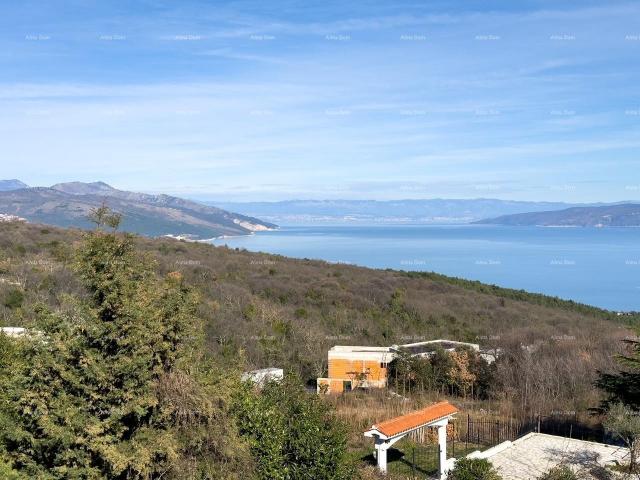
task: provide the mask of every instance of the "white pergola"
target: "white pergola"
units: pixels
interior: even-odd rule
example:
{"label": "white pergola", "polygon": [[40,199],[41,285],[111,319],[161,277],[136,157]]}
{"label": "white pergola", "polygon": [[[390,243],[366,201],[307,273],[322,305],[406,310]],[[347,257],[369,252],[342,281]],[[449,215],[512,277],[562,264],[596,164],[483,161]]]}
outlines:
{"label": "white pergola", "polygon": [[375,444],[374,454],[376,458],[379,470],[383,473],[387,473],[387,450],[398,441],[410,433],[425,427],[434,427],[438,429],[439,460],[439,471],[441,480],[446,478],[446,458],[447,426],[451,418],[458,412],[457,408],[447,402],[439,402],[420,410],[373,425],[370,430],[365,432],[364,436],[374,438]]}

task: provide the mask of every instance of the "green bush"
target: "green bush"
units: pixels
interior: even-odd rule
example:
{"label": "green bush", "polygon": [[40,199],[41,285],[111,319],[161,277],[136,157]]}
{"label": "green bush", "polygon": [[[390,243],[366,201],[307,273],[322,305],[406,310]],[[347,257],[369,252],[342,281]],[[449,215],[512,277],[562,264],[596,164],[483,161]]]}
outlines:
{"label": "green bush", "polygon": [[258,315],[258,311],[256,306],[252,304],[247,304],[242,310],[242,315],[245,320],[250,321],[256,319]]}
{"label": "green bush", "polygon": [[454,469],[449,472],[448,476],[448,480],[501,480],[500,476],[488,460],[484,459],[476,459],[462,458],[457,460]]}
{"label": "green bush", "polygon": [[5,296],[3,303],[6,308],[12,309],[16,309],[21,307],[24,301],[24,294],[21,290],[15,289],[11,289]]}
{"label": "green bush", "polygon": [[538,478],[540,480],[578,480],[578,476],[566,465],[559,465],[554,467],[544,474]]}
{"label": "green bush", "polygon": [[255,390],[252,385],[246,384],[244,390],[237,397],[234,409],[236,413],[240,432],[249,442],[258,478],[264,480],[296,480],[300,479],[329,480],[345,480],[353,478],[355,473],[346,455],[347,439],[345,427],[334,418],[329,406],[316,395],[312,395],[306,392],[295,378],[287,378],[282,383],[270,382],[260,391]]}

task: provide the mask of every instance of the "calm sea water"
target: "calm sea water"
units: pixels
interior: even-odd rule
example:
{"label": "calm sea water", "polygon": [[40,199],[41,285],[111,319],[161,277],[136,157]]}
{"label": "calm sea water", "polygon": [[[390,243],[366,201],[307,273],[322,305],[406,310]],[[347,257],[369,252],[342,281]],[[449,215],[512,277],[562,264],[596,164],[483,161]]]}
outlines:
{"label": "calm sea water", "polygon": [[640,310],[640,228],[558,228],[469,225],[451,226],[395,226],[292,226],[250,236],[215,240],[214,244],[280,254],[292,257],[320,259],[377,268],[434,271],[443,274],[556,296],[614,310]]}

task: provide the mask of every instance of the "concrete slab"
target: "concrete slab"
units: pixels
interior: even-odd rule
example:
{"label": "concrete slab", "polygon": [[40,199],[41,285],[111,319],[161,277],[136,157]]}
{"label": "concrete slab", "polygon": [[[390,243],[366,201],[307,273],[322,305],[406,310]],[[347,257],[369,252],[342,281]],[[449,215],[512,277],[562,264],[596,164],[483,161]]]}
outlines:
{"label": "concrete slab", "polygon": [[535,433],[531,433],[513,442],[507,442],[491,449],[472,456],[486,458],[497,468],[504,480],[535,480],[555,466],[565,464],[577,473],[581,479],[593,479],[616,478],[609,469],[604,470],[606,465],[618,462],[622,463],[626,462],[630,451],[626,448],[550,435]]}

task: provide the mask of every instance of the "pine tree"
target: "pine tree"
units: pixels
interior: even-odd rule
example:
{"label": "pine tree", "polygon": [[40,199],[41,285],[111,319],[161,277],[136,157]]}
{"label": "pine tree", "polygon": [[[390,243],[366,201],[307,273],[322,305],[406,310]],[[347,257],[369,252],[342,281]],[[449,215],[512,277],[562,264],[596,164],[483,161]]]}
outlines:
{"label": "pine tree", "polygon": [[247,451],[239,441],[227,412],[230,387],[203,352],[200,321],[196,314],[197,298],[176,272],[158,280],[149,260],[135,253],[133,237],[103,231],[104,224],[115,230],[119,217],[100,209],[95,215],[99,228],[87,236],[77,253],[76,270],[86,289],[85,298],[67,298],[61,311],[52,312],[42,308],[38,311],[38,328],[42,333],[20,343],[20,355],[3,355],[12,361],[11,373],[0,375],[1,391],[0,473],[5,469],[17,478],[68,479],[239,478],[243,473]]}
{"label": "pine tree", "polygon": [[621,403],[630,408],[636,411],[640,411],[640,342],[636,339],[629,339],[625,341],[630,346],[630,353],[619,357],[621,369],[616,373],[601,374],[597,382],[597,386],[607,395],[601,406],[601,410],[607,410],[610,404]]}
{"label": "pine tree", "polygon": [[640,342],[636,339],[630,339],[626,340],[630,347],[630,353],[618,357],[622,368],[617,373],[609,374],[601,374],[596,385],[605,392],[606,396],[598,409],[600,413],[607,413],[603,424],[614,437],[623,442],[630,451],[628,469],[630,473],[638,473],[637,460],[640,448]]}

